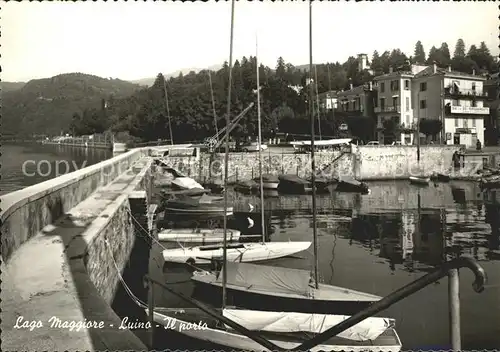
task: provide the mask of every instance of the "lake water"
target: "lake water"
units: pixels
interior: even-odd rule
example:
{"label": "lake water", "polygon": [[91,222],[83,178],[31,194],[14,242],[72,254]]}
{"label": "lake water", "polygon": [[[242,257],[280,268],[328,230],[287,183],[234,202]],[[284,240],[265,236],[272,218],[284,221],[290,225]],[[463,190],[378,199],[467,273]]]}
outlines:
{"label": "lake water", "polygon": [[[368,195],[337,193],[317,198],[317,221],[319,248],[319,271],[322,282],[384,296],[424,275],[435,266],[460,254],[475,258],[486,271],[489,281],[484,292],[478,294],[472,290],[473,274],[467,269],[460,269],[462,349],[495,349],[500,345],[500,209],[494,193],[482,194],[475,184],[463,182],[416,187],[406,182],[370,183],[372,192]],[[447,277],[438,282],[397,303],[378,315],[395,318],[404,349],[450,349],[447,290]],[[312,201],[310,196],[280,196],[265,199],[266,226],[271,228],[270,241],[313,240]],[[231,225],[248,234],[260,232],[259,198],[230,192],[230,198],[237,211]],[[171,287],[190,296],[193,286],[188,282],[190,275],[185,269],[174,269],[164,266],[160,247],[155,245],[149,271],[153,277],[161,281],[175,283]],[[304,259],[280,259],[266,264],[305,269],[313,269],[312,245],[308,252],[300,254]],[[156,306],[184,307],[188,306],[168,292],[155,289],[155,302]],[[157,348],[172,348],[173,337],[161,331]],[[207,348],[185,341],[174,348]],[[246,215],[256,219],[252,230],[247,229]],[[252,213],[248,212],[248,202],[256,207]],[[176,224],[174,226],[189,226],[195,223]],[[193,221],[202,227],[206,221]]]}
{"label": "lake water", "polygon": [[1,167],[0,194],[12,192],[47,180],[62,174],[68,173],[96,163],[112,156],[112,151],[101,149],[80,148],[68,146],[33,144],[3,144],[1,147]]}

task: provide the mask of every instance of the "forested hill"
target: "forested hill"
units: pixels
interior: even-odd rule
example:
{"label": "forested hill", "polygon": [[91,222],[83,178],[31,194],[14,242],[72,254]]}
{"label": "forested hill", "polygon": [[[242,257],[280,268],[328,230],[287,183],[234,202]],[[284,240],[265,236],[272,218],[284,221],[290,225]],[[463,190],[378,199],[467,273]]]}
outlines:
{"label": "forested hill", "polygon": [[1,83],[0,81],[0,88],[3,93],[20,89],[27,83],[23,82],[6,82],[2,81]]}
{"label": "forested hill", "polygon": [[87,109],[96,108],[100,106],[102,99],[113,97],[121,98],[134,94],[141,86],[118,79],[106,78],[80,73],[69,73],[55,76],[50,78],[31,80],[19,89],[11,91],[2,91],[2,134],[13,134],[21,136],[36,134],[44,134],[57,135],[62,131],[68,131],[74,112],[81,112]]}

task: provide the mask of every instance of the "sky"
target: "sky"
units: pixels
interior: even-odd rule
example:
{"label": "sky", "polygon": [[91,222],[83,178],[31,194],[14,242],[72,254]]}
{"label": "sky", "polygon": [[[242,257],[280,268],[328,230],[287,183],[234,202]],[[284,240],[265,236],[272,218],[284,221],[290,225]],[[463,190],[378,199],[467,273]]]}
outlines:
{"label": "sky", "polygon": [[[81,72],[99,76],[130,80],[153,77],[160,72],[167,74],[185,68],[203,68],[229,61],[231,2],[225,2],[82,2],[23,2],[4,2],[1,13],[1,80],[6,81],[27,81],[31,79],[51,77],[60,73]],[[374,50],[383,51],[399,48],[408,55],[412,55],[415,43],[420,39],[427,53],[432,45],[438,46],[447,41],[452,54],[458,38],[463,38],[467,47],[485,41],[493,55],[498,55],[498,5],[493,2],[351,2],[313,2],[313,63],[344,61],[350,56],[365,52],[371,57]],[[237,1],[235,7],[233,60],[256,54],[256,38],[258,38],[258,59],[262,63],[273,68],[279,56],[297,66],[309,63],[309,19],[307,2]]]}

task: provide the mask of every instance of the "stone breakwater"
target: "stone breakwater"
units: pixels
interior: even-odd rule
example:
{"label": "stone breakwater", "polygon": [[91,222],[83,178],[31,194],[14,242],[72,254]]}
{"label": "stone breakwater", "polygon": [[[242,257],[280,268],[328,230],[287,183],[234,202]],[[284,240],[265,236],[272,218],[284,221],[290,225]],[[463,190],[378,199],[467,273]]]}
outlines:
{"label": "stone breakwater", "polygon": [[[429,176],[436,172],[450,175],[454,178],[463,178],[472,175],[477,169],[477,165],[468,165],[457,171],[452,172],[452,157],[454,152],[459,150],[459,146],[429,146],[421,146],[420,155],[420,160],[417,159],[417,148],[413,146],[365,146],[359,147],[353,146],[350,150],[331,152],[317,152],[315,158],[317,174],[328,179],[346,177],[351,177],[361,180],[382,180],[405,179],[411,176]],[[209,179],[222,179],[224,171],[224,154],[218,154],[212,155],[202,154],[195,157],[166,157],[166,163],[190,177],[194,178],[203,182]],[[294,174],[300,177],[309,177],[311,173],[311,156],[307,154],[273,154],[265,152],[262,156],[262,172],[275,175],[286,174]],[[228,163],[228,182],[234,182],[251,179],[259,175],[259,158],[258,153],[230,153]]]}

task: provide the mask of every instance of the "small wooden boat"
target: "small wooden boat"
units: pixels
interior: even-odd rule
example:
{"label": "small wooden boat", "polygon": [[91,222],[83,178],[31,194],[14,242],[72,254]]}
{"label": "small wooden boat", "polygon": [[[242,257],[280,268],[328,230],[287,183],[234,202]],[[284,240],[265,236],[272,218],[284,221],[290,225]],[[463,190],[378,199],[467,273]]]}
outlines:
{"label": "small wooden boat", "polygon": [[[311,280],[311,273],[307,270],[233,262],[226,262],[227,278],[226,290],[229,304],[243,308],[273,311],[312,313],[323,313],[352,315],[362,310],[374,302],[379,301],[382,297],[337,286],[320,284],[317,290]],[[192,279],[195,283],[195,289],[194,296],[210,304],[219,304],[222,288],[222,277],[221,272],[213,273],[203,271],[193,272]]]}
{"label": "small wooden boat", "polygon": [[[263,189],[268,190],[278,189],[278,188],[280,181],[278,177],[278,176],[271,174],[263,174],[262,177],[263,185]],[[260,183],[260,177],[257,177],[252,180],[256,182],[256,183]]]}
{"label": "small wooden boat", "polygon": [[341,178],[338,182],[336,187],[335,190],[339,192],[356,192],[365,194],[369,192],[369,188],[368,185],[353,178]]}
{"label": "small wooden boat", "polygon": [[250,181],[239,181],[234,184],[234,190],[241,193],[248,194],[258,191],[259,187],[259,185],[256,181],[252,180],[248,180]]}
{"label": "small wooden boat", "polygon": [[[318,193],[328,193],[329,191],[328,186],[333,183],[333,181],[330,181],[323,177],[319,177],[317,176],[315,177],[316,191]],[[311,176],[308,180],[312,185],[312,178]]]}
{"label": "small wooden boat", "polygon": [[285,175],[281,175],[277,178],[279,178],[279,183],[278,190],[283,193],[290,193],[301,194],[313,191],[312,190],[312,187],[309,181],[292,174],[287,174]]}
{"label": "small wooden boat", "polygon": [[451,179],[452,178],[448,175],[440,173],[435,173],[431,175],[430,180],[437,182],[449,182]]}
{"label": "small wooden boat", "polygon": [[[163,229],[158,234],[159,241],[172,242],[184,242],[205,244],[210,243],[219,243],[223,242],[224,236],[224,229],[218,228],[213,229],[207,228],[194,228],[192,229]],[[238,241],[240,237],[241,233],[240,231],[231,229],[226,229],[226,239],[229,241]]]}
{"label": "small wooden boat", "polygon": [[[252,331],[258,331],[260,335],[283,349],[290,349],[295,348],[305,341],[349,318],[343,315],[311,314],[283,312],[274,312],[238,309],[218,309],[222,315]],[[207,342],[216,346],[229,348],[233,350],[254,351],[269,351],[263,346],[210,316],[196,308],[155,308],[152,319],[157,323],[169,328],[169,330],[200,341]],[[362,352],[368,351],[385,352],[399,352],[403,346],[395,328],[395,319],[370,317],[342,332],[336,336],[308,350],[313,352],[326,351],[339,351]],[[145,308],[146,314],[149,314],[149,310]]]}
{"label": "small wooden boat", "polygon": [[168,190],[164,190],[166,189],[161,190],[161,196],[164,198],[180,197],[184,196],[193,197],[199,197],[204,195],[210,193],[210,189],[203,189],[193,188],[195,189],[175,190],[170,189]]}
{"label": "small wooden boat", "polygon": [[222,201],[222,197],[215,197],[204,194],[199,198],[184,197],[182,198],[169,200],[164,203],[164,208],[168,213],[177,214],[203,215],[207,214],[214,215],[224,215],[225,212],[228,216],[233,214],[233,207],[227,207],[226,210]]}
{"label": "small wooden boat", "polygon": [[424,185],[424,186],[429,184],[430,180],[430,179],[428,176],[427,178],[421,177],[417,177],[411,176],[409,177],[410,183],[417,185]]}
{"label": "small wooden boat", "polygon": [[221,193],[224,191],[224,184],[219,180],[210,180],[212,181],[205,182],[203,186],[207,189],[209,189],[211,192],[220,194]]}
{"label": "small wooden boat", "polygon": [[[251,243],[244,243],[228,244],[226,257],[228,261],[252,262],[270,260],[288,256],[305,250],[310,247],[311,241],[303,242],[289,242]],[[165,262],[182,263],[212,264],[214,260],[220,260],[223,256],[223,244],[216,245],[176,248],[174,249],[167,249],[162,252]]]}

